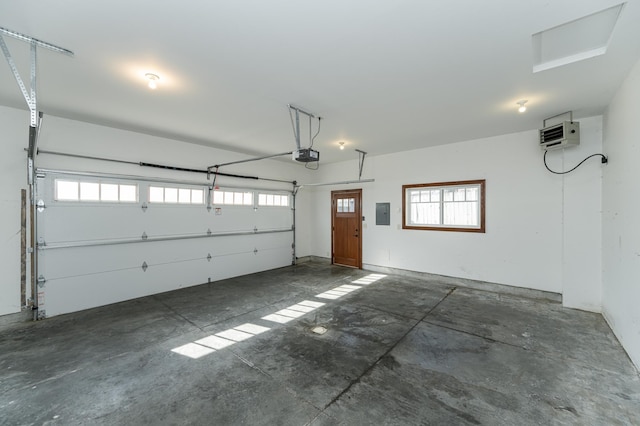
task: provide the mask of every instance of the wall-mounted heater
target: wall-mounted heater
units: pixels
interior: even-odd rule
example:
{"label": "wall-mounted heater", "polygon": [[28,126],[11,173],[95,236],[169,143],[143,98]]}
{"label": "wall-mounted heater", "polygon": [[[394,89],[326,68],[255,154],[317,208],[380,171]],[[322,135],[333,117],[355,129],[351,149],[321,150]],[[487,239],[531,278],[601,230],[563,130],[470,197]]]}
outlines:
{"label": "wall-mounted heater", "polygon": [[567,121],[562,122],[551,126],[549,126],[539,130],[540,144],[541,148],[545,150],[552,150],[565,148],[579,145],[580,141],[580,131],[579,122]]}

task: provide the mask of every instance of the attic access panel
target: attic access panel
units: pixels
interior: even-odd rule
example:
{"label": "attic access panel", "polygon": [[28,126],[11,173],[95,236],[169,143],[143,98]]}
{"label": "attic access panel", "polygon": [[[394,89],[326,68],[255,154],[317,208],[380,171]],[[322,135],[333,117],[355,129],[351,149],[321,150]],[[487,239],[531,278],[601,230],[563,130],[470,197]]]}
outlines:
{"label": "attic access panel", "polygon": [[624,4],[617,5],[537,33],[532,35],[533,49],[533,69],[534,73],[554,68],[605,54]]}

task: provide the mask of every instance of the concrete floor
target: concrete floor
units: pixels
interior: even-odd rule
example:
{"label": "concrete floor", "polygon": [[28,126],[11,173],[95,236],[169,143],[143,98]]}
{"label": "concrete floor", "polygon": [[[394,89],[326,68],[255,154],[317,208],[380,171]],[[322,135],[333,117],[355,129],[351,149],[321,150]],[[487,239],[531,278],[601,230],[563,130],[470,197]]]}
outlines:
{"label": "concrete floor", "polygon": [[[640,377],[600,315],[562,308],[557,302],[465,288],[432,280],[390,275],[374,281],[368,272],[309,262],[288,268],[217,282],[0,330],[0,424],[97,425],[193,424],[222,425],[406,425],[640,425]],[[342,285],[356,286],[325,294],[331,300],[317,295]],[[322,336],[310,331],[317,324],[328,328]]]}

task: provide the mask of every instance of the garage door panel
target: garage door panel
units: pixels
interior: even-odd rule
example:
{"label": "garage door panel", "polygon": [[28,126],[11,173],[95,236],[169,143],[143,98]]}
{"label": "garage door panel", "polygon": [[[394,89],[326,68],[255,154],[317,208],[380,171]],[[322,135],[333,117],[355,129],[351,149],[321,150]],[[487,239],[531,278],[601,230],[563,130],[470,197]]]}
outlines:
{"label": "garage door panel", "polygon": [[291,226],[293,214],[290,208],[275,208],[263,207],[258,209],[255,222],[258,229],[281,228],[286,228]]}
{"label": "garage door panel", "polygon": [[172,206],[150,206],[146,211],[142,217],[141,229],[149,236],[175,235],[192,234],[205,234],[209,228],[213,231],[211,227],[212,213],[208,211],[205,206],[187,206],[176,205]]}
{"label": "garage door panel", "polygon": [[241,230],[254,229],[257,218],[259,214],[252,206],[214,206],[210,222],[212,231],[219,232],[232,232]]}
{"label": "garage door panel", "polygon": [[[140,229],[143,223],[142,210],[133,206],[124,206],[116,208],[101,206],[61,205],[59,203],[48,207],[42,212],[38,213],[38,222],[40,234],[46,235],[46,243],[127,238],[141,235]],[[67,226],[61,226],[60,220],[62,216]]]}
{"label": "garage door panel", "polygon": [[[193,234],[205,234],[211,227],[211,214],[204,207],[182,206],[144,211],[141,207],[125,206],[64,206],[56,205],[39,214],[39,223],[42,233],[46,234],[48,243],[135,238],[140,238],[144,232],[147,236],[169,236]],[[69,226],[60,226],[60,216],[65,216],[65,221]]]}

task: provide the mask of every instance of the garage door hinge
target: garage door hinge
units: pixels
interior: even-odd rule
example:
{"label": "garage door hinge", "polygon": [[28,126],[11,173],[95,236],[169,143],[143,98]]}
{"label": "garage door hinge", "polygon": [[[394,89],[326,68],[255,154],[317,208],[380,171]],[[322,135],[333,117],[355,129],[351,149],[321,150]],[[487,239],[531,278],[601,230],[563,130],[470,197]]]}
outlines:
{"label": "garage door hinge", "polygon": [[141,208],[144,211],[142,212],[146,212],[146,211],[148,207],[148,206],[146,202],[143,202]]}
{"label": "garage door hinge", "polygon": [[142,240],[147,240],[148,236],[147,236],[146,232],[143,232],[142,237],[141,235]]}
{"label": "garage door hinge", "polygon": [[43,275],[39,275],[37,281],[37,283],[39,287],[43,287],[45,285],[46,281],[45,277]]}
{"label": "garage door hinge", "polygon": [[37,210],[38,212],[42,213],[46,207],[44,201],[41,199],[40,199],[36,202]]}
{"label": "garage door hinge", "polygon": [[207,207],[206,207],[208,212],[210,212],[212,208],[211,205],[207,205]]}
{"label": "garage door hinge", "polygon": [[39,237],[37,241],[37,247],[45,247],[46,245],[46,243],[43,237]]}
{"label": "garage door hinge", "polygon": [[254,226],[254,233],[257,233],[258,231],[258,230],[257,226]]}
{"label": "garage door hinge", "polygon": [[212,235],[212,232],[209,228],[207,231],[207,235],[210,236]]}
{"label": "garage door hinge", "polygon": [[205,258],[210,262],[212,258],[212,257],[210,253],[209,253],[207,257]]}
{"label": "garage door hinge", "polygon": [[254,255],[257,255],[258,251],[257,247],[256,249],[255,247],[253,253],[254,251]]}
{"label": "garage door hinge", "polygon": [[148,268],[148,263],[147,265],[146,261],[144,261],[141,267],[143,271],[143,272],[147,272],[146,271]]}

